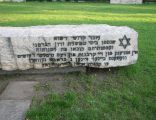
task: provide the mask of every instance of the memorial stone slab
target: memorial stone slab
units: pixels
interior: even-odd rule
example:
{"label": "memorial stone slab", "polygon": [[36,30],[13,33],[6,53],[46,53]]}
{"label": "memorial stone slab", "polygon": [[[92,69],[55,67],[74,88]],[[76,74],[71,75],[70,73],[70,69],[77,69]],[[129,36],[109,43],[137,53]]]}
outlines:
{"label": "memorial stone slab", "polygon": [[110,3],[113,4],[142,4],[143,0],[110,0]]}
{"label": "memorial stone slab", "polygon": [[136,31],[131,28],[125,26],[121,27],[112,26],[101,24],[97,25],[63,25],[43,26],[21,27],[0,27],[0,69],[9,71],[16,70],[38,69],[57,67],[74,66],[72,67],[80,66],[84,66],[100,68],[107,68],[112,67],[125,66],[136,63],[138,56],[138,45],[137,41],[138,35]]}

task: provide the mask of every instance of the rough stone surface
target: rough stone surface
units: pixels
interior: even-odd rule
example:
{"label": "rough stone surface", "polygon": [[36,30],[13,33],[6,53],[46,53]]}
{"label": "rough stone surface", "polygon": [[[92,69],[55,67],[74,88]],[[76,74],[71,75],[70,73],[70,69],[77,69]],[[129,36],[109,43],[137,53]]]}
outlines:
{"label": "rough stone surface", "polygon": [[24,120],[26,110],[29,108],[31,101],[32,100],[0,100],[0,120]]}
{"label": "rough stone surface", "polygon": [[110,3],[113,4],[142,4],[143,0],[110,0]]}
{"label": "rough stone surface", "polygon": [[2,100],[31,100],[34,94],[33,88],[37,83],[38,82],[30,81],[12,81],[14,82],[10,82],[9,84],[1,95],[0,98]]}
{"label": "rough stone surface", "polygon": [[86,66],[100,68],[104,68],[121,66],[125,66],[136,63],[138,56],[138,49],[137,45],[138,45],[137,41],[138,35],[136,31],[128,27],[120,27],[105,25],[62,25],[46,26],[24,27],[0,27],[0,68],[3,70],[9,70],[7,71],[16,70],[25,70],[33,68],[38,69],[49,68],[54,67],[77,66]]}

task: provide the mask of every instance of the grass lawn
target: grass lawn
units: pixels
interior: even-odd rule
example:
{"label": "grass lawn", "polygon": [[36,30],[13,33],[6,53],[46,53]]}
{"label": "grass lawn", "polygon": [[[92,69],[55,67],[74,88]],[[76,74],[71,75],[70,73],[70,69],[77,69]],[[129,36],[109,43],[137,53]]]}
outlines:
{"label": "grass lawn", "polygon": [[113,5],[102,3],[41,3],[33,2],[31,3],[0,3],[0,26],[23,26],[38,25],[61,24],[106,24],[120,26],[128,26],[134,28],[139,34],[139,58],[137,64],[126,67],[122,67],[111,71],[101,72],[92,72],[92,74],[77,73],[69,74],[65,75],[64,79],[65,79],[68,90],[64,93],[61,94],[57,93],[52,93],[46,97],[44,101],[40,102],[36,102],[37,104],[33,104],[29,111],[26,113],[27,120],[155,120],[156,118],[156,4],[132,5]]}

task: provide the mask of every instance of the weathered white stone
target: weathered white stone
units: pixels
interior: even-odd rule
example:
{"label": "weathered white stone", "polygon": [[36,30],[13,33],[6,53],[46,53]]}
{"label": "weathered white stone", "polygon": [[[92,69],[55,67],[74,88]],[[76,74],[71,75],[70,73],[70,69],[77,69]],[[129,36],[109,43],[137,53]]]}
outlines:
{"label": "weathered white stone", "polygon": [[24,70],[32,68],[38,69],[54,67],[75,66],[87,66],[91,67],[104,68],[121,66],[125,66],[136,63],[138,57],[138,53],[137,40],[138,36],[137,32],[130,28],[126,27],[118,27],[106,25],[61,25],[47,26],[25,27],[0,27],[0,67],[4,70],[18,70],[16,69]]}
{"label": "weathered white stone", "polygon": [[143,0],[110,0],[110,3],[113,4],[142,4]]}

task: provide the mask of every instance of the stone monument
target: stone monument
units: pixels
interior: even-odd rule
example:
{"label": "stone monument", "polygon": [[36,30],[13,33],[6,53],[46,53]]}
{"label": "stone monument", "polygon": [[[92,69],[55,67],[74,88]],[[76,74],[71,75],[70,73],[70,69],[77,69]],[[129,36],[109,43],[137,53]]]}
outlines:
{"label": "stone monument", "polygon": [[110,0],[110,3],[113,4],[142,4],[143,0]]}
{"label": "stone monument", "polygon": [[16,70],[25,70],[33,68],[34,69],[40,69],[56,67],[61,67],[70,66],[74,67],[79,66],[84,66],[100,68],[107,68],[112,67],[125,66],[136,63],[138,56],[138,45],[137,41],[138,35],[136,31],[128,27],[120,27],[112,26],[101,24],[97,25],[61,25],[45,26],[23,27],[0,27],[0,69],[9,71]]}

